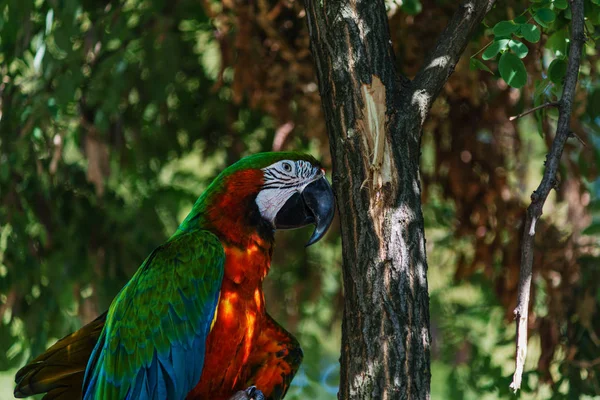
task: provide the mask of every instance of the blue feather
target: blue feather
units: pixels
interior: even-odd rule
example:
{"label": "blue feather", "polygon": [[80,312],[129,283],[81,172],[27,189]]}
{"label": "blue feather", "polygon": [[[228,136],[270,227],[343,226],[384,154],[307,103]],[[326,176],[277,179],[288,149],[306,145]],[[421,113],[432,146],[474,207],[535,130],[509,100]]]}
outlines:
{"label": "blue feather", "polygon": [[[158,248],[149,256],[133,278],[118,295],[109,311],[106,324],[88,362],[83,385],[84,400],[99,398],[103,400],[139,399],[144,400],[183,400],[199,381],[203,370],[206,342],[216,310],[223,273],[224,251],[217,237],[207,231],[177,235],[166,244]],[[147,304],[154,304],[155,308],[148,308]],[[180,270],[173,275],[173,268]]]}
{"label": "blue feather", "polygon": [[185,349],[179,345],[174,345],[171,349],[171,360],[173,367],[174,371],[186,371],[188,374],[178,373],[176,376],[176,387],[181,390],[182,388],[193,386],[195,382],[190,382],[190,379],[185,378],[190,378],[190,374],[187,370],[186,365],[187,358],[187,354],[191,353],[192,348]]}

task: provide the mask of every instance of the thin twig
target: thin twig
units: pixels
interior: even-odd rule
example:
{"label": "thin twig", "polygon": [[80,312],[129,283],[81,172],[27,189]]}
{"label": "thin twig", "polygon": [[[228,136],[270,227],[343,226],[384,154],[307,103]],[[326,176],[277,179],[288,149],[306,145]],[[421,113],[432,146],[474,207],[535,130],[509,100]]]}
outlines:
{"label": "thin twig", "polygon": [[581,137],[574,132],[570,132],[570,137],[574,137],[585,147],[587,147],[586,143],[585,143]]}
{"label": "thin twig", "polygon": [[559,106],[559,102],[548,102],[541,105],[535,107],[517,115],[509,117],[509,121],[512,121],[517,119],[534,112],[541,109],[551,107],[557,107]]}
{"label": "thin twig", "polygon": [[597,359],[589,360],[572,360],[570,363],[575,366],[584,369],[590,369],[600,365],[600,358],[595,358]]}
{"label": "thin twig", "polygon": [[516,352],[516,367],[510,387],[516,392],[521,386],[522,376],[527,350],[527,331],[530,290],[532,275],[533,251],[536,221],[541,217],[544,204],[551,189],[556,185],[556,175],[564,146],[571,133],[570,126],[570,118],[580,64],[580,60],[584,38],[584,9],[583,0],[571,0],[572,19],[571,36],[567,70],[563,92],[559,105],[559,116],[556,134],[549,152],[546,158],[546,167],[541,183],[531,196],[531,204],[527,210],[521,247],[521,260],[517,307],[514,312],[517,323]]}
{"label": "thin twig", "polygon": [[494,43],[494,40],[490,40],[488,43],[475,53],[469,58],[473,58],[475,57],[480,53],[486,49],[492,44]]}

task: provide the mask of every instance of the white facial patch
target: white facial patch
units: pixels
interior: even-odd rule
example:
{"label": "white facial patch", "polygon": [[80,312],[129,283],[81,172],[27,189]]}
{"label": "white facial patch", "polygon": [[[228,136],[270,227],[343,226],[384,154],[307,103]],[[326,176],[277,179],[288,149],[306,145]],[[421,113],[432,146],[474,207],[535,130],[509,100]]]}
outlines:
{"label": "white facial patch", "polygon": [[276,216],[286,202],[296,193],[301,193],[307,185],[323,176],[323,172],[318,168],[313,166],[310,162],[302,160],[294,161],[288,160],[284,160],[275,163],[263,169],[264,175],[264,182],[263,187],[257,196],[256,203],[263,218],[269,221],[273,224]]}

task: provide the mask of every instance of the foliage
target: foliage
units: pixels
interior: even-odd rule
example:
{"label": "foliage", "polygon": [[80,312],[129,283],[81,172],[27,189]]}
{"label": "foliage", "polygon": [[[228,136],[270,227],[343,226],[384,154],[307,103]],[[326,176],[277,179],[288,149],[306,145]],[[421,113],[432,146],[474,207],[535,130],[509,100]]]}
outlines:
{"label": "foliage", "polygon": [[[101,313],[147,254],[171,233],[214,174],[244,154],[270,149],[301,148],[328,161],[327,141],[310,54],[303,6],[293,0],[252,2],[129,0],[101,4],[82,0],[51,1],[30,0],[0,4],[0,370],[14,369],[55,340]],[[520,224],[530,194],[541,174],[544,156],[555,124],[555,110],[545,108],[511,124],[507,117],[559,98],[568,50],[568,1],[511,1],[495,6],[434,106],[424,129],[422,167],[424,210],[426,218],[431,286],[433,382],[448,398],[505,397],[512,368],[513,310],[518,276]],[[574,133],[587,144],[570,141],[563,157],[559,188],[538,228],[530,354],[524,397],[598,396],[599,279],[600,183],[597,178],[600,155],[600,98],[598,40],[600,4],[586,0],[587,42],[572,122]],[[268,309],[302,342],[307,358],[290,397],[333,398],[337,383],[341,306],[340,238],[335,228],[317,248],[303,249],[307,231],[278,233],[273,269],[265,285]],[[398,70],[412,78],[457,4],[450,0],[387,1]]]}
{"label": "foliage", "polygon": [[[457,278],[472,279],[482,270],[491,279],[509,317],[514,306],[519,258],[518,244],[521,233],[515,224],[523,220],[524,203],[514,204],[513,194],[527,195],[539,180],[539,174],[532,171],[532,164],[542,165],[541,160],[528,164],[525,159],[546,153],[546,149],[534,151],[535,139],[525,135],[537,130],[548,146],[556,125],[556,110],[541,105],[556,102],[561,97],[563,80],[566,73],[570,31],[570,5],[565,1],[541,1],[520,4],[516,1],[504,10],[498,8],[489,15],[484,33],[492,36],[492,41],[471,56],[470,67],[492,73],[514,89],[509,89],[508,103],[503,105],[503,119],[513,104],[514,115],[536,106],[542,106],[532,115],[537,129],[532,128],[532,121],[522,120],[513,132],[505,125],[490,127],[491,136],[484,132],[486,123],[478,125],[477,140],[485,143],[460,142],[462,162],[482,169],[476,174],[485,176],[486,184],[500,189],[500,197],[495,199],[489,188],[461,196],[466,200],[483,200],[486,205],[463,206],[465,213],[459,221],[473,225],[477,245],[474,254],[465,250],[458,262]],[[540,340],[531,350],[537,357],[537,365],[529,364],[524,391],[539,397],[563,398],[598,395],[597,354],[600,348],[595,340],[597,329],[588,319],[595,319],[599,298],[597,284],[585,279],[583,270],[598,263],[598,239],[584,235],[594,235],[595,220],[589,218],[589,205],[595,196],[593,185],[584,185],[587,179],[596,179],[598,163],[597,139],[600,110],[594,103],[599,84],[597,70],[599,64],[596,41],[600,35],[599,6],[586,0],[586,43],[579,75],[580,86],[577,93],[572,121],[573,137],[578,137],[585,143],[593,143],[591,152],[569,146],[559,178],[557,202],[566,202],[567,212],[561,217],[548,218],[536,228],[543,238],[536,243],[534,295],[536,300],[529,326],[535,331],[534,340]],[[501,397],[505,397],[507,371],[480,366],[477,370],[492,378],[493,385],[481,386],[475,381],[466,382],[475,393],[491,392]],[[448,172],[450,187],[445,188],[446,193],[457,201],[456,168],[453,164]],[[481,156],[490,157],[489,151],[504,158],[512,152],[515,159],[506,158],[501,172]],[[485,362],[489,354],[473,352],[472,362]],[[492,72],[494,66],[476,59],[480,53],[483,60],[497,60],[497,72]],[[515,185],[508,184],[511,180],[515,183],[528,182],[515,192]],[[517,141],[501,140],[502,131]],[[525,163],[526,168],[515,167],[514,161]],[[499,353],[502,346],[500,341],[493,351]],[[497,360],[491,366],[507,366]],[[475,347],[478,341],[467,341]],[[493,90],[488,83],[487,88],[492,95]],[[521,39],[530,42],[526,47]]]}
{"label": "foliage", "polygon": [[[33,1],[3,4],[0,10],[1,43],[0,66],[2,72],[0,142],[0,370],[13,369],[57,339],[101,313],[146,256],[171,233],[213,176],[226,165],[251,152],[269,149],[275,134],[271,118],[244,105],[233,103],[232,76],[220,76],[221,58],[214,28],[200,3],[190,1],[177,3],[130,1],[104,4],[72,0],[65,3]],[[320,247],[330,260],[322,274],[328,285],[317,298],[311,291],[297,292],[285,303],[274,305],[272,311],[291,326],[310,350],[304,373],[306,390],[313,390],[324,360],[335,361],[335,347],[324,350],[315,336],[327,337],[330,330],[320,324],[315,327],[292,321],[305,314],[321,322],[320,304],[339,291],[339,277],[330,273],[339,262],[333,249],[339,248],[335,238]],[[298,262],[307,258],[300,240],[288,240],[285,260],[290,267],[279,275],[276,260],[272,279],[283,283],[283,287],[272,286],[266,297],[274,303],[286,295],[300,276],[318,273],[315,267],[321,250],[310,251],[312,261]]]}
{"label": "foliage", "polygon": [[[534,44],[540,42],[542,32],[547,39],[536,61],[547,68],[542,78],[534,83],[538,89],[533,101],[537,106],[547,101],[555,101],[562,91],[562,82],[566,73],[569,38],[569,25],[571,18],[571,10],[567,0],[532,0],[528,8],[517,17],[510,20],[502,20],[496,23],[492,29],[493,40],[487,45],[481,56],[482,60],[493,60],[498,59],[498,73],[509,86],[520,89],[527,83],[528,74],[522,59],[528,55],[529,49],[521,40]],[[589,49],[600,37],[600,6],[597,1],[586,0],[585,4],[586,28],[588,33]],[[472,56],[472,68],[491,72],[489,67],[475,58],[476,54]]]}

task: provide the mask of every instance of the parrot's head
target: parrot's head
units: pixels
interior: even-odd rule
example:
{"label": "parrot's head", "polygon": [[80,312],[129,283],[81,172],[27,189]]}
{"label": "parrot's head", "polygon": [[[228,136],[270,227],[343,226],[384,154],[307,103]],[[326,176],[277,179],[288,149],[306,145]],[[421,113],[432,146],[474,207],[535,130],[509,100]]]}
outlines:
{"label": "parrot's head", "polygon": [[252,230],[271,237],[275,229],[292,229],[314,224],[315,229],[306,246],[316,242],[322,238],[328,229],[333,219],[335,206],[333,193],[330,185],[325,176],[325,172],[318,161],[310,155],[294,152],[270,152],[255,154],[242,159],[227,168],[217,177],[197,202],[205,204],[204,211],[212,223],[232,240]]}
{"label": "parrot's head", "polygon": [[260,162],[260,166],[263,173],[262,184],[256,196],[255,202],[262,218],[271,224],[274,229],[292,229],[314,224],[315,229],[306,246],[315,243],[323,237],[332,222],[334,214],[334,196],[330,185],[325,176],[325,171],[317,161],[311,156],[298,153],[269,153],[264,162]]}

